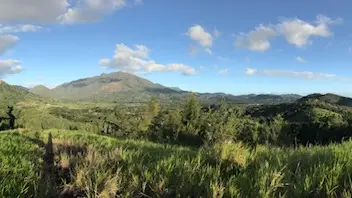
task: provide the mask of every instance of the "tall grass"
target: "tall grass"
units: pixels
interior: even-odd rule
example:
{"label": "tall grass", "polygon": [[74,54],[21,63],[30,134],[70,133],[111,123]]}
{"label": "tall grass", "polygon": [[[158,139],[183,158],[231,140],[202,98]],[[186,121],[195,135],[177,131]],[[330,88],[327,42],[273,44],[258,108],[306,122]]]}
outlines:
{"label": "tall grass", "polygon": [[[119,140],[97,135],[85,135],[81,133],[63,132],[54,134],[56,146],[74,145],[80,148],[85,148],[85,152],[78,155],[62,152],[58,154],[70,158],[71,164],[72,179],[68,186],[73,190],[86,193],[88,197],[98,197],[99,195],[113,192],[121,196],[177,197],[297,197],[341,197],[350,195],[352,187],[351,177],[352,165],[352,156],[348,154],[352,147],[352,142],[345,142],[341,144],[334,144],[327,146],[301,147],[297,149],[287,149],[259,146],[254,151],[239,143],[228,143],[214,146],[213,148],[196,150],[191,148],[157,144],[145,141]],[[111,181],[117,182],[112,186]]]}
{"label": "tall grass", "polygon": [[[313,197],[352,197],[352,156],[349,154],[352,148],[352,141],[347,141],[340,144],[333,144],[325,146],[300,147],[296,149],[261,146],[250,148],[241,143],[227,143],[215,145],[214,147],[198,149],[164,144],[158,144],[146,141],[141,141],[117,139],[78,131],[66,131],[48,130],[41,133],[42,139],[47,139],[47,134],[52,133],[58,181],[58,189],[62,196],[85,197],[214,197]],[[6,179],[20,182],[20,171],[10,176]],[[7,133],[5,138],[21,138],[26,135],[33,136],[29,134],[13,135]],[[24,193],[19,190],[13,191],[20,195],[36,193],[35,188]],[[13,187],[6,186],[1,188],[12,192],[12,188],[22,186],[12,185]],[[13,142],[17,149],[22,142]],[[37,175],[26,172],[30,176]],[[30,169],[35,173],[35,168]],[[23,156],[27,154],[19,152]]]}
{"label": "tall grass", "polygon": [[40,171],[42,164],[41,157],[43,153],[43,149],[38,145],[25,137],[17,133],[11,132],[0,132],[0,197],[35,197],[38,195],[40,179]]}

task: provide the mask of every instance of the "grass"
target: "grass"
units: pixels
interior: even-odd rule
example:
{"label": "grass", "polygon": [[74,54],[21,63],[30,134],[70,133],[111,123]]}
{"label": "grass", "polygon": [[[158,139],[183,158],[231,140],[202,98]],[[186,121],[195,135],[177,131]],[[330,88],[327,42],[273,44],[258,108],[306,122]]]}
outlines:
{"label": "grass", "polygon": [[40,178],[40,171],[42,164],[41,157],[43,153],[43,149],[38,145],[27,138],[17,133],[9,132],[0,132],[0,197],[35,197],[38,195]]}
{"label": "grass", "polygon": [[[117,139],[81,131],[51,130],[37,134],[36,142],[47,140],[50,132],[52,138],[56,172],[54,176],[57,188],[54,192],[59,192],[61,196],[86,197],[229,197],[351,197],[352,187],[352,157],[350,153],[352,146],[352,141],[322,146],[300,147],[296,149],[261,146],[251,150],[241,143],[227,143],[209,148],[196,149],[187,147],[166,145],[144,141],[125,139]],[[40,166],[33,162],[34,158],[40,164],[40,158],[43,154],[43,150],[34,142],[35,136],[34,132],[25,132],[18,134],[11,132],[5,132],[0,135],[1,142],[8,142],[1,145],[0,151],[11,155],[1,155],[1,164],[0,181],[7,181],[8,185],[1,185],[2,193],[0,197],[35,196],[40,186]],[[13,170],[12,175],[4,174],[5,170]],[[17,155],[12,156],[14,149]]]}

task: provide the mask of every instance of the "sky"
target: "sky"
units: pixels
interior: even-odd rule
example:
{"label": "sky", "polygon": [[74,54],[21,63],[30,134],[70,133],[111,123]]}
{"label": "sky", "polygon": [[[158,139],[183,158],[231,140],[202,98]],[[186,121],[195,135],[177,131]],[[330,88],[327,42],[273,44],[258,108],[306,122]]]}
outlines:
{"label": "sky", "polygon": [[334,93],[352,97],[352,11],[352,1],[344,0],[301,0],[293,1],[271,0],[249,0],[245,1],[223,0],[0,0],[0,79],[9,83],[30,87],[41,84],[52,88],[62,83],[105,73],[120,71],[131,73],[163,85],[199,92],[223,92],[236,95],[254,93],[259,94],[263,93],[282,94],[293,93],[305,95],[312,93]]}

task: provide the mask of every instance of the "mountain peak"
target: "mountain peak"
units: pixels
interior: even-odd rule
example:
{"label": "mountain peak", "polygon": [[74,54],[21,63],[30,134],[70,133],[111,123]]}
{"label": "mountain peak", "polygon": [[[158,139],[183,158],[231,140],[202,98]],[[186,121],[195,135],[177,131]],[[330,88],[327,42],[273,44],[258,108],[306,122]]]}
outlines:
{"label": "mountain peak", "polygon": [[1,80],[0,81],[0,85],[5,84],[7,84],[5,81]]}
{"label": "mountain peak", "polygon": [[46,89],[51,90],[49,88],[43,85],[37,85],[32,88],[31,89],[31,90],[36,89]]}

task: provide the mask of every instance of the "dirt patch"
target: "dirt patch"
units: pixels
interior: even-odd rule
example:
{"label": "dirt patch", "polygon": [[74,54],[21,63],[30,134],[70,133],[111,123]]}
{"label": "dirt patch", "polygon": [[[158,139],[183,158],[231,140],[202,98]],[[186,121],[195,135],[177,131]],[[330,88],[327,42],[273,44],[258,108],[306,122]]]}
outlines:
{"label": "dirt patch", "polygon": [[122,90],[122,86],[120,82],[112,82],[110,83],[109,83],[105,85],[101,88],[102,91],[107,92],[115,92],[120,91]]}

